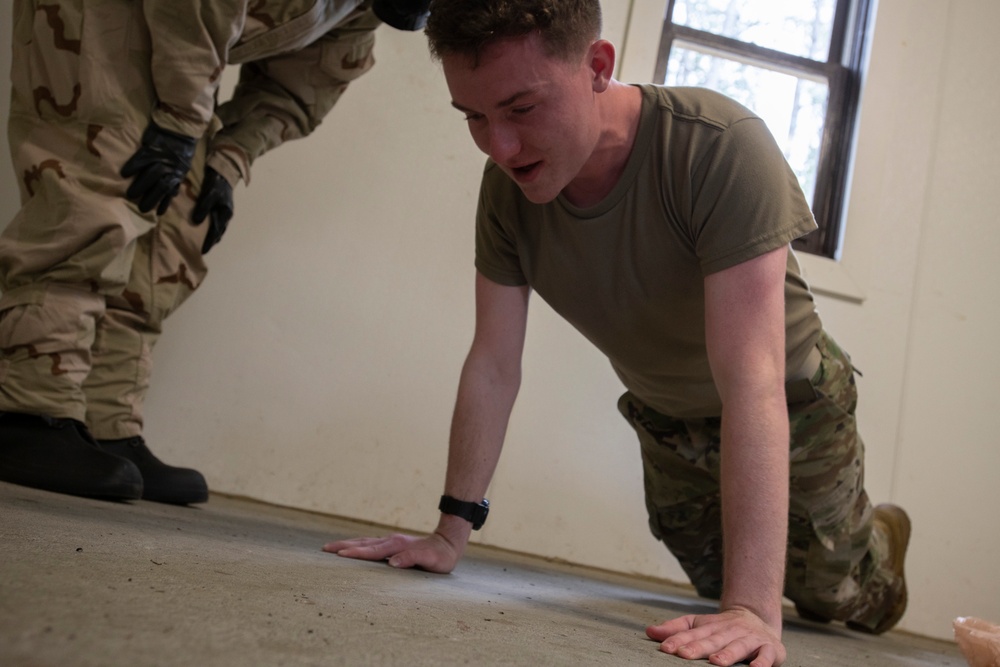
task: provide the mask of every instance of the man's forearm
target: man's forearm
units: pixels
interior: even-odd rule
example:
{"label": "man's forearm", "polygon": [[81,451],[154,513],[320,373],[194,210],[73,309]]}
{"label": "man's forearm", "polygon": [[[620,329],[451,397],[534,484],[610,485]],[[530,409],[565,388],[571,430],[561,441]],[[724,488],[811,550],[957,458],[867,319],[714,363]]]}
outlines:
{"label": "man's forearm", "polygon": [[[504,440],[512,408],[520,386],[522,356],[530,290],[527,286],[507,287],[495,283],[476,272],[476,330],[471,348],[463,366],[451,427],[445,493],[459,500],[477,502],[482,500],[496,468]],[[436,532],[454,545],[460,552],[468,538],[471,525],[465,520],[443,514]]]}
{"label": "man's forearm", "polygon": [[152,113],[152,120],[160,127],[182,135],[199,138],[205,133],[211,121],[221,74],[225,66],[228,46],[237,38],[242,27],[246,0],[220,0],[208,3],[185,0],[142,0],[142,12],[149,29],[151,52],[150,67],[158,104]]}
{"label": "man's forearm", "polygon": [[724,412],[722,439],[722,486],[724,553],[724,584],[722,607],[747,607],[775,629],[781,628],[781,605],[787,544],[789,430],[786,405],[781,397],[775,396],[764,402],[757,400],[737,401]]}
{"label": "man's forearm", "polygon": [[483,498],[498,462],[511,412],[520,384],[520,367],[506,368],[493,362],[488,356],[479,353],[473,348],[463,367],[451,428],[447,471],[444,492],[460,500],[478,501]]}

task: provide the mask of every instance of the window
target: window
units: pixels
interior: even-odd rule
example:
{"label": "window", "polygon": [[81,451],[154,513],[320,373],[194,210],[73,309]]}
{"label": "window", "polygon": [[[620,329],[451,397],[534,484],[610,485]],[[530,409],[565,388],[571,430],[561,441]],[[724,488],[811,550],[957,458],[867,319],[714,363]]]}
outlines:
{"label": "window", "polygon": [[708,87],[734,98],[762,117],[778,142],[811,204],[820,229],[795,243],[795,249],[833,258],[839,251],[850,154],[860,91],[860,71],[863,59],[864,33],[869,21],[869,0],[667,0],[655,71],[653,80],[671,85]]}

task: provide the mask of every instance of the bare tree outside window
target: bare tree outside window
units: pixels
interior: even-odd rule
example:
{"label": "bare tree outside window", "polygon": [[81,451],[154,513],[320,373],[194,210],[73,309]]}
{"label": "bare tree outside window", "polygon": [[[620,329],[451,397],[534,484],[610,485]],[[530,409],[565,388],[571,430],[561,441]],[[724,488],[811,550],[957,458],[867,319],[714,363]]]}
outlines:
{"label": "bare tree outside window", "polygon": [[863,39],[868,22],[869,0],[667,0],[655,80],[671,85],[708,87],[730,96],[760,115],[776,138],[811,204],[820,230],[795,243],[796,249],[829,257],[837,256],[841,240],[843,204],[859,94]]}

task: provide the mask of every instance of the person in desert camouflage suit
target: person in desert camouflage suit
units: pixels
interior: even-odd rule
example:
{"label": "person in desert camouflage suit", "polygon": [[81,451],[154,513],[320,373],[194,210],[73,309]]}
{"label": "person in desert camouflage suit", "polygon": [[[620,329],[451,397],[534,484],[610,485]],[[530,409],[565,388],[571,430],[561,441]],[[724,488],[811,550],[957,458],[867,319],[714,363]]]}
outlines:
{"label": "person in desert camouflage suit", "polygon": [[[19,0],[14,3],[12,89],[9,135],[22,206],[0,238],[0,480],[76,495],[187,504],[207,500],[206,480],[198,471],[164,465],[147,448],[142,437],[144,398],[150,383],[151,353],[165,319],[199,287],[207,271],[203,256],[220,239],[233,212],[232,189],[239,181],[250,183],[253,160],[282,143],[312,133],[352,80],[371,69],[375,29],[384,21],[404,30],[422,28],[427,3],[360,0],[220,0],[211,3],[186,0]],[[240,80],[230,101],[216,107],[216,96],[223,68],[230,64],[241,64]]]}

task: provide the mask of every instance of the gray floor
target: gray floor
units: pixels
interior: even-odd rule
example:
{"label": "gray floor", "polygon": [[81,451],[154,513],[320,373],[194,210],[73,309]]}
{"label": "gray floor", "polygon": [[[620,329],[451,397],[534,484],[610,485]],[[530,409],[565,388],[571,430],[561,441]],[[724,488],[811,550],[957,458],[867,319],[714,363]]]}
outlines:
{"label": "gray floor", "polygon": [[[441,576],[339,558],[319,551],[325,540],[371,533],[373,528],[337,519],[218,496],[196,509],[146,503],[112,503],[57,495],[0,483],[0,665],[41,667],[50,665],[99,666],[457,665],[696,665],[662,653],[642,634],[645,624],[707,607],[689,591],[474,547],[452,575]],[[789,666],[926,665],[966,665],[954,645],[894,633],[878,638],[860,635],[838,625],[816,626],[788,617],[785,635]]]}

